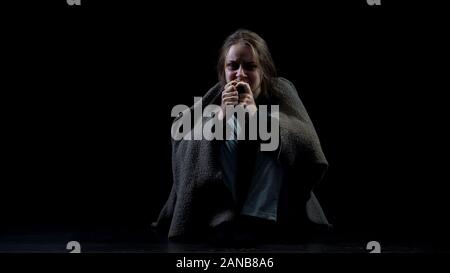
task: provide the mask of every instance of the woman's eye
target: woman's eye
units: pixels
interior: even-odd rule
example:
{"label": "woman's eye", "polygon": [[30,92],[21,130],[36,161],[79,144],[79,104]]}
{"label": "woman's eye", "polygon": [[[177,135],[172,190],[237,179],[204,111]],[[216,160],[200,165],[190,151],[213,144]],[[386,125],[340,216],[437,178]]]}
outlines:
{"label": "woman's eye", "polygon": [[257,67],[257,65],[253,64],[247,64],[246,66],[245,64],[245,69],[251,71],[256,69]]}
{"label": "woman's eye", "polygon": [[227,65],[229,69],[233,70],[237,70],[239,67],[239,65],[235,63],[230,63]]}

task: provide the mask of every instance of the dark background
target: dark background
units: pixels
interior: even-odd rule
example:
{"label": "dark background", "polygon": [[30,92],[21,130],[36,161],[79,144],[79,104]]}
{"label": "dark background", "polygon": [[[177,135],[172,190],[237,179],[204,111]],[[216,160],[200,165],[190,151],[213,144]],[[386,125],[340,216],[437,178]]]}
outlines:
{"label": "dark background", "polygon": [[224,39],[238,28],[247,28],[258,33],[267,41],[280,75],[294,83],[315,125],[330,165],[329,172],[316,192],[331,221],[341,235],[370,240],[383,238],[409,242],[439,243],[448,240],[448,231],[447,150],[443,129],[447,125],[443,97],[447,63],[443,62],[444,44],[444,18],[439,13],[439,8],[403,2],[394,5],[385,0],[380,7],[369,6],[363,1],[337,1],[291,4],[280,2],[226,2],[214,4],[133,4],[123,1],[82,1],[82,7],[68,7],[64,1],[49,3],[22,3],[2,12],[14,14],[2,19],[5,30],[4,68],[2,74],[1,205],[1,231],[5,233],[20,229],[29,232],[56,230],[95,230],[122,228],[149,228],[164,203],[171,185],[170,140],[171,108],[177,104],[193,104],[193,96],[202,96],[216,81],[215,67],[219,49]]}

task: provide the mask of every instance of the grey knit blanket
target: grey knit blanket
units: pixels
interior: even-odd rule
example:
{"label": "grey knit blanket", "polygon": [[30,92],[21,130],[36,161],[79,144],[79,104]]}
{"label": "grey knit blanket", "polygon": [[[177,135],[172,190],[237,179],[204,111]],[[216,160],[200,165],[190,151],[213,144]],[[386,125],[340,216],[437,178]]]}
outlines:
{"label": "grey knit blanket", "polygon": [[[172,140],[172,159],[173,185],[167,201],[161,211],[157,220],[153,225],[168,232],[169,238],[187,235],[202,232],[203,228],[213,227],[227,220],[233,219],[235,215],[232,196],[225,186],[219,156],[220,140],[185,140]],[[284,78],[274,78],[270,92],[273,102],[279,105],[279,123],[280,143],[275,155],[287,167],[295,166],[299,164],[306,164],[312,173],[307,176],[309,181],[298,181],[298,183],[307,183],[306,188],[311,189],[321,180],[327,169],[328,164],[321,148],[320,142],[309,116],[293,84]],[[314,222],[328,224],[323,212],[314,195],[312,195],[306,207],[308,217]],[[202,108],[210,104],[220,105],[222,86],[216,84],[202,98]],[[207,122],[209,118],[203,118],[203,125]]]}

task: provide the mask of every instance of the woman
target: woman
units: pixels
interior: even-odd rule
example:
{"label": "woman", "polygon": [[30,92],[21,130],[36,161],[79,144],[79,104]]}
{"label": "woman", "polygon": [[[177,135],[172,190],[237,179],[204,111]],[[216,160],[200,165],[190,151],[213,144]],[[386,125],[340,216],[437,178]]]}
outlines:
{"label": "woman", "polygon": [[[219,82],[202,97],[202,107],[215,104],[221,106],[218,117],[231,127],[236,135],[242,130],[242,124],[236,121],[236,117],[227,114],[230,108],[239,105],[247,110],[250,119],[256,117],[260,112],[261,105],[278,105],[278,112],[268,112],[268,120],[279,124],[279,144],[275,151],[263,151],[258,144],[261,140],[237,140],[232,139],[218,140],[174,140],[172,153],[173,185],[170,195],[156,222],[157,226],[168,231],[168,238],[189,238],[212,234],[216,238],[227,240],[243,237],[245,239],[258,235],[257,239],[265,238],[275,230],[292,235],[306,235],[315,225],[330,227],[312,191],[313,186],[321,180],[327,168],[327,162],[321,149],[319,141],[310,119],[293,85],[285,79],[275,77],[275,67],[265,41],[256,33],[246,30],[238,30],[227,38],[221,50],[218,65]],[[212,117],[202,117],[203,125]]]}

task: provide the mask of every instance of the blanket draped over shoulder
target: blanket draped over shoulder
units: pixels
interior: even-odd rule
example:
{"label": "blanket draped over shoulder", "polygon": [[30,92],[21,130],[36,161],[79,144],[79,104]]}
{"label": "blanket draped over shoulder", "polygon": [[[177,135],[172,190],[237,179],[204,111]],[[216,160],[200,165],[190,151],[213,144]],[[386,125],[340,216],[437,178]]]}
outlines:
{"label": "blanket draped over shoulder", "polygon": [[[154,225],[167,231],[169,238],[187,235],[201,231],[202,228],[213,227],[225,221],[234,219],[235,215],[232,196],[225,186],[219,156],[220,140],[185,140],[172,140],[172,159],[173,185],[167,201],[161,211],[157,220]],[[274,78],[272,82],[271,95],[274,103],[279,105],[280,144],[275,154],[283,165],[293,170],[290,179],[292,184],[302,184],[295,188],[302,189],[309,194],[314,186],[321,180],[328,167],[327,161],[322,151],[318,137],[308,114],[293,84],[284,78]],[[314,194],[310,194],[306,201],[299,205],[305,208],[305,214],[312,222],[329,225]],[[212,104],[220,105],[222,86],[218,83],[209,90],[202,98],[202,107]],[[203,117],[203,125],[211,118]]]}

